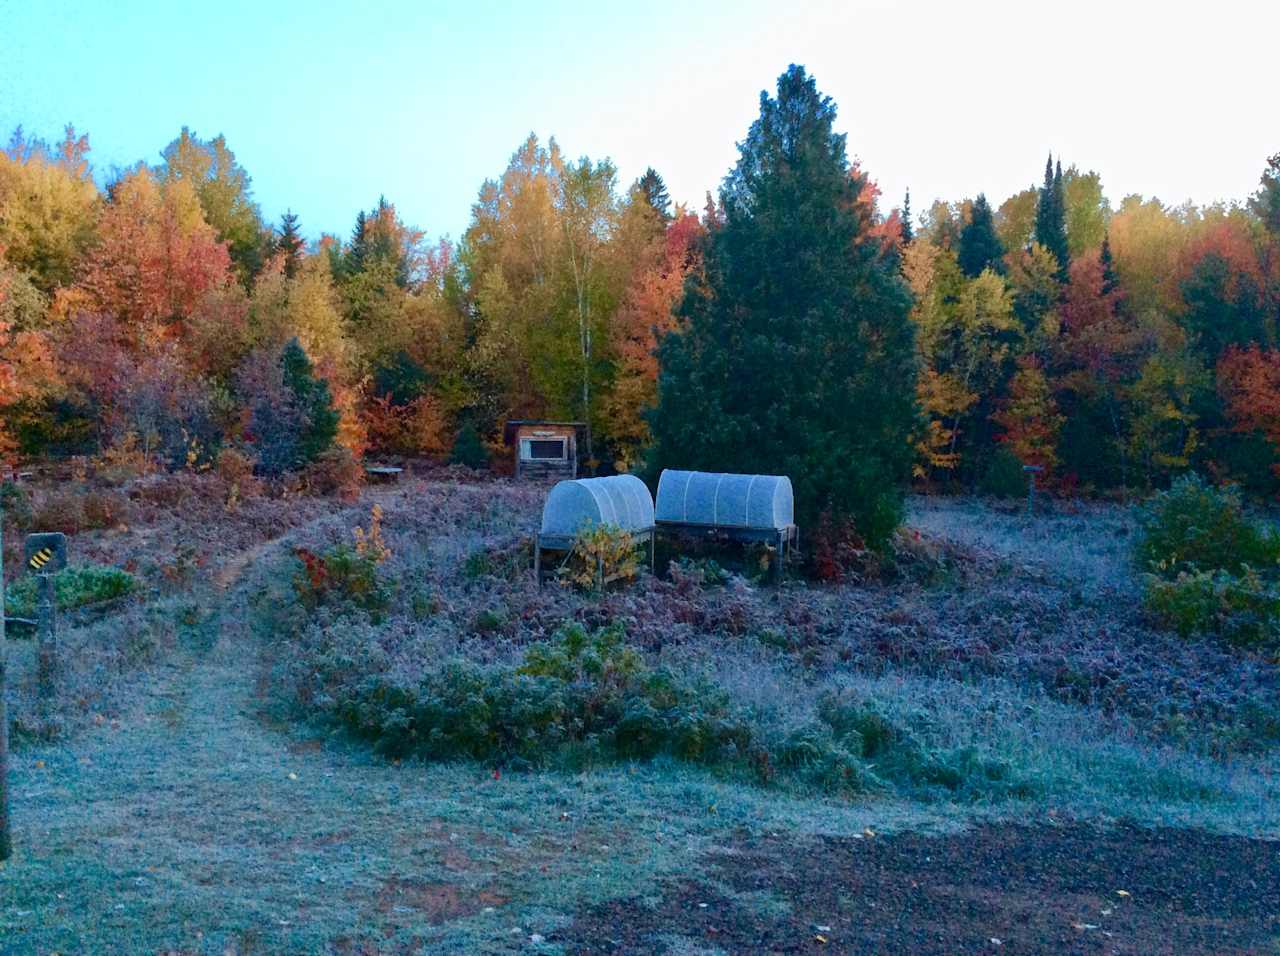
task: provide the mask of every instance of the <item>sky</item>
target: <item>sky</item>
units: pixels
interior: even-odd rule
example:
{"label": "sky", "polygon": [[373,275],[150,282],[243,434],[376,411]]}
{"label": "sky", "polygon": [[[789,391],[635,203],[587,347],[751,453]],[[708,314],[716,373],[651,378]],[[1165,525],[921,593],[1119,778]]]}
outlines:
{"label": "sky", "polygon": [[758,98],[792,62],[804,64],[839,108],[838,128],[893,207],[909,186],[914,210],[984,192],[995,203],[1039,181],[1047,153],[1099,174],[1113,204],[1134,191],[1173,204],[1242,200],[1255,191],[1267,156],[1280,151],[1276,83],[1267,46],[1280,24],[1280,5],[1259,0],[992,2],[654,0],[644,3],[438,3],[431,0],[221,0],[207,5],[154,0],[0,0],[0,138],[16,125],[55,141],[67,121],[89,134],[98,177],[142,159],[153,163],[184,124],[205,139],[221,132],[252,178],[255,198],[270,222],[292,207],[307,235],[348,234],[356,213],[386,195],[406,221],[434,236],[461,236],[482,181],[499,175],[526,135],[554,136],[568,156],[612,157],[624,186],[652,166],[662,174],[673,198],[699,208],[736,160],[736,145],[758,113]]}

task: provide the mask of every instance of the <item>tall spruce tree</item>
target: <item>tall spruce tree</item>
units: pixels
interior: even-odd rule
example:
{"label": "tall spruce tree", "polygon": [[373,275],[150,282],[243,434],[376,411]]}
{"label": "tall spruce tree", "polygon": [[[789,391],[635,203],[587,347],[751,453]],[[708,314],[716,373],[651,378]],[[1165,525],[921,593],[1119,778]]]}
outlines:
{"label": "tall spruce tree", "polygon": [[1005,266],[1003,258],[1005,251],[996,231],[992,210],[984,194],[979,194],[972,207],[970,218],[961,231],[958,244],[958,265],[969,278],[975,278],[988,268],[999,274],[1004,274]]}
{"label": "tall spruce tree", "polygon": [[1119,289],[1119,278],[1114,266],[1114,260],[1109,241],[1109,233],[1104,233],[1100,254],[1100,261],[1103,279],[1102,291],[1104,295],[1110,295]]}
{"label": "tall spruce tree", "polygon": [[902,230],[901,232],[903,245],[909,245],[914,239],[910,199],[910,192],[908,187],[905,193],[904,201],[901,213]]}
{"label": "tall spruce tree", "polygon": [[1070,257],[1066,227],[1066,208],[1060,161],[1055,168],[1051,153],[1046,163],[1044,183],[1038,197],[1034,235],[1035,241],[1050,251],[1058,262],[1060,282],[1067,279]]}
{"label": "tall spruce tree", "polygon": [[663,179],[652,167],[648,167],[636,184],[651,207],[667,220],[671,219],[671,200]]}
{"label": "tall spruce tree", "polygon": [[917,424],[916,367],[910,293],[883,244],[869,233],[874,224],[866,206],[857,201],[866,181],[862,173],[851,175],[844,135],[832,131],[837,109],[801,67],[793,65],[779,78],[776,99],[762,91],[759,116],[739,146],[740,159],[722,186],[723,224],[712,231],[706,246],[705,278],[689,286],[679,311],[688,323],[684,331],[666,336],[660,350],[659,402],[651,417],[655,443],[652,466],[788,475],[794,483],[798,521],[813,527],[823,515],[841,526],[850,523],[869,545],[883,547],[902,517],[903,492],[912,464],[910,437]]}
{"label": "tall spruce tree", "polygon": [[293,278],[296,274],[301,261],[301,254],[304,244],[298,224],[299,217],[289,209],[281,217],[281,223],[278,236],[275,242],[275,250],[284,255],[284,272],[287,277]]}
{"label": "tall spruce tree", "polygon": [[282,352],[280,362],[283,373],[283,384],[290,391],[300,413],[304,428],[297,437],[295,460],[299,466],[315,460],[332,446],[337,435],[340,417],[333,404],[328,382],[314,374],[312,363],[298,339],[294,338],[287,343]]}
{"label": "tall spruce tree", "polygon": [[354,274],[363,270],[369,254],[368,217],[364,210],[360,210],[357,215],[351,238],[343,258],[344,274]]}

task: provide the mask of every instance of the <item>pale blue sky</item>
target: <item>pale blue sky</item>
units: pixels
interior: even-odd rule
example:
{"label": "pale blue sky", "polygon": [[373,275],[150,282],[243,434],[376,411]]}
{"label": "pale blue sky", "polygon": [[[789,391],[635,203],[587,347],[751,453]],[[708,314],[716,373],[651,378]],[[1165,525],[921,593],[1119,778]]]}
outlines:
{"label": "pale blue sky", "polygon": [[736,159],[735,145],[757,112],[757,97],[791,61],[804,63],[838,104],[850,146],[896,205],[909,184],[917,212],[936,196],[955,199],[985,191],[995,202],[1039,179],[1047,150],[1100,173],[1112,201],[1136,190],[1173,202],[1242,199],[1255,189],[1266,156],[1280,150],[1274,80],[1264,43],[1280,26],[1280,5],[1228,0],[1207,3],[1073,2],[726,2],[570,3],[305,2],[230,0],[198,5],[166,0],[0,0],[0,132],[22,122],[28,131],[56,139],[67,120],[90,134],[97,169],[157,158],[184,123],[206,138],[221,131],[253,178],[255,197],[270,220],[292,205],[310,236],[329,230],[346,235],[357,210],[384,194],[431,236],[462,233],[481,181],[498,174],[527,132],[556,136],[568,155],[612,156],[625,183],[652,165],[664,175],[674,198],[699,205]]}

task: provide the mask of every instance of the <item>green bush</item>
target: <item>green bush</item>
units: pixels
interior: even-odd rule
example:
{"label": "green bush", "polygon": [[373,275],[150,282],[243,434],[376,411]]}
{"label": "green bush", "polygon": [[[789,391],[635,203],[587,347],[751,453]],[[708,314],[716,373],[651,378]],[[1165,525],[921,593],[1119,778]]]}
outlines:
{"label": "green bush", "polygon": [[868,705],[835,695],[822,700],[817,721],[779,736],[760,716],[734,703],[724,688],[647,665],[617,627],[589,633],[575,623],[561,629],[553,641],[531,645],[519,666],[483,666],[463,660],[453,660],[412,687],[394,685],[381,676],[345,684],[331,695],[336,716],[353,732],[373,742],[376,751],[391,757],[416,756],[432,760],[474,759],[512,767],[554,767],[576,769],[598,762],[665,757],[745,773],[766,784],[780,778],[833,794],[902,789],[917,795],[968,799],[1026,793],[1003,764],[982,759],[972,750],[932,754],[915,736]]}
{"label": "green bush", "polygon": [[1015,779],[1007,763],[983,757],[971,746],[939,754],[932,752],[908,729],[892,721],[872,705],[843,694],[826,694],[819,702],[819,715],[842,747],[864,762],[879,780],[900,790],[919,794],[934,789],[968,797],[999,795],[1028,796],[1032,789],[1028,783]]}
{"label": "green bush", "polygon": [[24,486],[11,481],[0,481],[0,515],[7,524],[20,529],[31,528],[34,512],[30,494]]}
{"label": "green bush", "polygon": [[1028,475],[1023,469],[1023,462],[1009,449],[1002,447],[995,451],[982,474],[979,485],[982,493],[993,497],[1004,498],[1026,497],[1028,490]]}
{"label": "green bush", "polygon": [[1213,634],[1239,645],[1272,644],[1280,632],[1280,584],[1277,580],[1277,564],[1280,560],[1280,534],[1247,518],[1239,492],[1235,487],[1217,488],[1193,474],[1177,479],[1169,491],[1154,495],[1140,514],[1140,532],[1135,545],[1135,557],[1148,573],[1144,578],[1144,606],[1156,621],[1184,636]]}
{"label": "green bush", "polygon": [[463,426],[456,435],[451,454],[451,463],[461,464],[474,469],[481,469],[488,465],[489,456],[479,433],[473,424],[468,423]]}
{"label": "green bush", "polygon": [[293,588],[300,602],[308,609],[336,601],[344,602],[366,610],[382,610],[390,603],[390,591],[379,575],[378,569],[382,559],[377,552],[365,551],[343,543],[321,554],[300,547],[294,553],[302,564],[293,579]]}
{"label": "green bush", "polygon": [[732,713],[726,696],[700,686],[683,684],[664,671],[646,669],[636,652],[623,644],[620,630],[607,629],[590,636],[576,624],[559,631],[556,642],[530,646],[520,667],[483,667],[467,661],[452,661],[414,688],[393,687],[378,680],[369,681],[338,705],[339,716],[353,731],[374,741],[376,750],[390,756],[418,755],[430,759],[471,758],[515,766],[577,766],[597,760],[653,757],[661,753],[713,764],[751,745],[751,729]]}
{"label": "green bush", "polygon": [[[68,567],[54,574],[55,601],[60,609],[68,610],[101,603],[123,597],[134,592],[139,584],[132,574],[118,568],[92,564]],[[27,576],[13,584],[5,592],[5,614],[17,617],[31,617],[35,612],[38,599],[38,582],[34,576]]]}
{"label": "green bush", "polygon": [[1171,581],[1156,575],[1146,575],[1145,606],[1162,625],[1175,630],[1184,637],[1203,633],[1216,634],[1233,643],[1247,645],[1273,643],[1280,632],[1280,588],[1251,569],[1247,568],[1238,576],[1222,569],[1212,571],[1181,571]]}
{"label": "green bush", "polygon": [[1140,531],[1136,543],[1136,558],[1143,569],[1170,580],[1183,572],[1226,570],[1237,576],[1246,568],[1273,569],[1280,560],[1280,537],[1272,529],[1265,529],[1245,516],[1239,490],[1232,486],[1219,488],[1211,485],[1193,473],[1176,480],[1170,489],[1154,495],[1139,514]]}

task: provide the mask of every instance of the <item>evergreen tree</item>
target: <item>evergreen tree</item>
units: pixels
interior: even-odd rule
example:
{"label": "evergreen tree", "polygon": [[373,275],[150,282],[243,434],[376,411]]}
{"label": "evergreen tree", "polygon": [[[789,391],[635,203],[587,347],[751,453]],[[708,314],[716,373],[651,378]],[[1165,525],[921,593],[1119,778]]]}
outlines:
{"label": "evergreen tree", "polygon": [[822,516],[856,531],[870,546],[883,547],[899,522],[913,455],[909,439],[917,423],[916,368],[910,292],[872,230],[874,224],[866,206],[858,202],[866,176],[850,173],[844,136],[833,131],[837,108],[795,64],[779,78],[776,99],[761,93],[759,116],[740,145],[740,159],[722,187],[723,224],[712,231],[706,246],[705,278],[689,286],[679,312],[689,325],[662,341],[658,405],[652,416],[653,466],[788,475],[794,483],[798,521],[813,528]]}
{"label": "evergreen tree", "polygon": [[344,273],[350,275],[363,271],[368,255],[368,217],[364,211],[360,210],[357,216],[351,239],[343,259]]}
{"label": "evergreen tree", "polygon": [[1058,262],[1060,282],[1067,280],[1070,257],[1066,227],[1066,208],[1060,161],[1055,168],[1051,154],[1046,164],[1044,184],[1039,193],[1034,234],[1035,241],[1050,251]]}
{"label": "evergreen tree", "polygon": [[1109,296],[1116,292],[1119,287],[1119,278],[1114,267],[1114,260],[1109,241],[1109,234],[1104,234],[1100,255],[1103,279],[1102,291],[1104,295]]}
{"label": "evergreen tree", "polygon": [[1273,235],[1280,236],[1280,152],[1268,159],[1268,165],[1262,176],[1260,189],[1249,201],[1249,207]]}
{"label": "evergreen tree", "polygon": [[299,465],[314,461],[332,446],[337,435],[340,416],[334,407],[328,383],[314,374],[312,364],[298,339],[294,338],[287,343],[282,352],[280,362],[283,373],[283,382],[301,413],[303,426],[297,439],[296,460]]}
{"label": "evergreen tree", "polygon": [[301,261],[301,254],[304,244],[298,225],[298,217],[291,209],[281,216],[281,225],[275,243],[275,250],[284,254],[284,273],[289,278],[293,278],[296,274]]}
{"label": "evergreen tree", "polygon": [[902,229],[902,241],[904,246],[909,244],[914,240],[909,187],[906,191],[901,215]]}
{"label": "evergreen tree", "polygon": [[478,431],[473,423],[466,422],[456,435],[451,454],[451,462],[475,469],[484,468],[488,463],[489,456],[482,439]]}
{"label": "evergreen tree", "polygon": [[975,278],[988,268],[999,274],[1004,274],[1005,268],[1003,257],[1005,251],[996,231],[992,210],[984,194],[980,194],[973,204],[970,218],[961,231],[958,246],[958,265],[969,278]]}
{"label": "evergreen tree", "polygon": [[637,185],[651,207],[667,220],[671,218],[670,208],[671,202],[666,186],[662,178],[652,167],[648,167],[645,173],[638,181]]}

